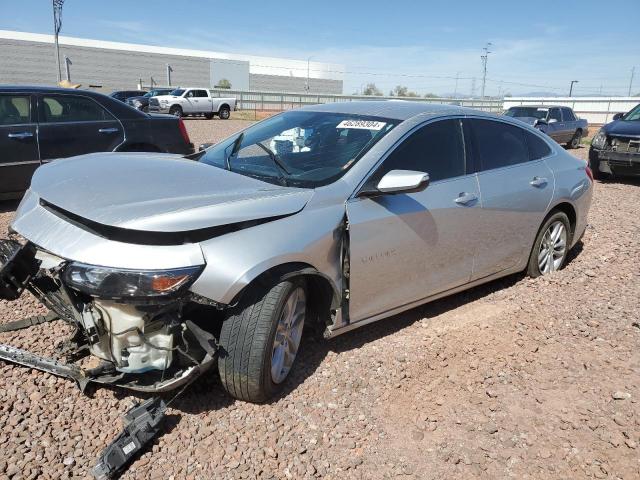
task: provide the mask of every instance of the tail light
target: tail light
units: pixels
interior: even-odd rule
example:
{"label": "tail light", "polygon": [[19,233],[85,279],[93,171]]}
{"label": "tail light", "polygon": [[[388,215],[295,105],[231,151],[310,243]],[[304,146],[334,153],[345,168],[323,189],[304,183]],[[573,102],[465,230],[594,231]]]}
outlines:
{"label": "tail light", "polygon": [[178,120],[179,129],[182,136],[184,140],[187,144],[190,144],[191,142],[187,131],[183,120],[184,119],[180,118]]}
{"label": "tail light", "polygon": [[587,163],[587,166],[585,168],[586,173],[589,178],[592,181],[590,182],[594,182],[594,178],[593,173],[589,165]]}

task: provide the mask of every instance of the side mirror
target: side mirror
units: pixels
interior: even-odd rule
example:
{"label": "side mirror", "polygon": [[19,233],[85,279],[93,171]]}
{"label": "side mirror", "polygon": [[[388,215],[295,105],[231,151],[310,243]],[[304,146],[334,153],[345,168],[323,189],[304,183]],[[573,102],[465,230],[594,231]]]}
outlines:
{"label": "side mirror", "polygon": [[422,191],[429,185],[429,175],[423,172],[404,170],[392,170],[383,176],[376,187],[378,192],[386,194],[409,193]]}
{"label": "side mirror", "polygon": [[617,120],[621,119],[624,115],[624,113],[616,113],[612,118],[614,121]]}
{"label": "side mirror", "polygon": [[547,121],[548,124],[552,123],[556,123],[558,120],[554,118],[552,118]]}
{"label": "side mirror", "polygon": [[200,144],[198,148],[198,151],[202,151],[205,150],[215,144],[213,143],[202,143],[204,144]]}
{"label": "side mirror", "polygon": [[539,119],[535,122],[534,126],[543,125],[548,125],[548,123],[546,119]]}

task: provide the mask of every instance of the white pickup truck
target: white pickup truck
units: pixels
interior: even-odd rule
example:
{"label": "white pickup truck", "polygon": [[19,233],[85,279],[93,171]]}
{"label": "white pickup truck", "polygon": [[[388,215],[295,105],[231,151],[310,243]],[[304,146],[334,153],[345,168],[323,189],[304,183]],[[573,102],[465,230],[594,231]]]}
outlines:
{"label": "white pickup truck", "polygon": [[195,116],[204,115],[208,120],[217,115],[222,119],[229,119],[232,110],[237,110],[236,99],[232,97],[225,98],[213,97],[208,89],[200,88],[177,88],[168,95],[162,95],[150,98],[149,103],[149,112],[164,113],[168,113],[179,117],[186,116]]}

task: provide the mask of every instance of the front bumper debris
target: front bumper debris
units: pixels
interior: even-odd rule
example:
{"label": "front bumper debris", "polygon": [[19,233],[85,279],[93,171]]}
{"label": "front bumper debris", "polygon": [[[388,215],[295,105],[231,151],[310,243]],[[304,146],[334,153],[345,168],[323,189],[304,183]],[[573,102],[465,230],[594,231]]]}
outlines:
{"label": "front bumper debris", "polygon": [[[67,264],[64,259],[42,252],[29,242],[23,245],[13,240],[0,240],[0,298],[13,301],[27,289],[51,311],[48,315],[32,317],[0,325],[0,333],[27,328],[54,320],[61,320],[73,327],[73,335],[56,347],[55,358],[40,355],[10,345],[0,344],[0,360],[35,369],[73,380],[83,392],[90,382],[116,386],[142,392],[165,392],[187,384],[212,367],[217,356],[217,344],[213,335],[190,320],[184,306],[189,296],[156,303],[146,303],[139,306],[113,302],[105,302],[69,288],[60,278]],[[100,364],[82,361],[89,355]]]}
{"label": "front bumper debris", "polygon": [[167,406],[164,401],[156,397],[135,406],[126,413],[123,420],[124,429],[112,443],[106,447],[99,457],[97,463],[90,472],[96,480],[108,480],[116,477],[141,449],[159,433],[163,425]]}

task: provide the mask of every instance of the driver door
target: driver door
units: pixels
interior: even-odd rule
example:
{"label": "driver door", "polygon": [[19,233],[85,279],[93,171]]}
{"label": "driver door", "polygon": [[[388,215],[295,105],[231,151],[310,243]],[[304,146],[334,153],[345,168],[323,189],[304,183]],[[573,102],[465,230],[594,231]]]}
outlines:
{"label": "driver door", "polygon": [[422,191],[414,193],[384,194],[373,196],[357,196],[347,202],[350,242],[350,288],[349,314],[351,322],[357,322],[422,300],[470,281],[475,253],[474,237],[480,205],[480,191],[472,166],[468,165],[464,144],[461,119],[448,119],[434,122],[421,127],[407,137],[391,153],[365,184],[365,188],[376,185],[382,176],[392,170],[413,170],[429,173],[431,181],[429,186]]}

